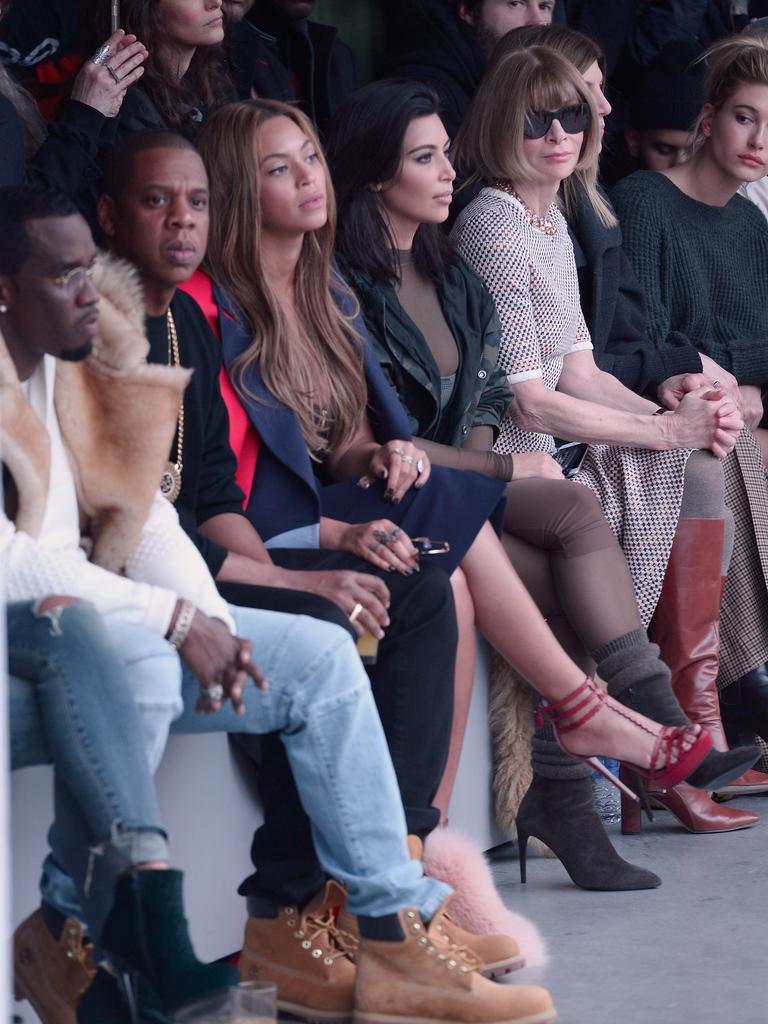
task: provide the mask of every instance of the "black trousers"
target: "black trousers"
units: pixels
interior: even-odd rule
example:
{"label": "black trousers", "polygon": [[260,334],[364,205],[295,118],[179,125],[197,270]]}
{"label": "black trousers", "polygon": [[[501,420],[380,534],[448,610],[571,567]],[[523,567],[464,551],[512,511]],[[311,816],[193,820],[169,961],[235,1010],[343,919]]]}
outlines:
{"label": "black trousers", "polygon": [[[453,713],[453,693],[457,631],[452,592],[447,575],[435,565],[424,563],[421,572],[410,577],[382,572],[357,557],[340,552],[306,549],[270,550],[274,562],[286,568],[308,570],[351,569],[378,574],[391,590],[390,625],[379,647],[376,665],[366,667],[397,777],[409,832],[424,837],[437,826],[440,812],[432,805],[447,759]],[[237,890],[243,895],[263,898],[278,903],[304,904],[324,885],[325,877],[315,854],[309,822],[303,809],[284,749],[277,733],[262,737],[238,736],[238,742],[258,764],[257,785],[266,820],[254,836],[251,853],[255,871]],[[219,588],[226,599],[235,604],[310,615],[335,622],[353,632],[345,615],[335,604],[315,595],[287,590],[223,583]]]}

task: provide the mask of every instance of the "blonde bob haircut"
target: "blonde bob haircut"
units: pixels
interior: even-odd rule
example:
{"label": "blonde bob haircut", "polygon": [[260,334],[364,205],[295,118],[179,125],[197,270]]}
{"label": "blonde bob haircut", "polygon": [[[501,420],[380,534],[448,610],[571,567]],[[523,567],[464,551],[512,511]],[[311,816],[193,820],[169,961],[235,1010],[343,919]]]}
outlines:
{"label": "blonde bob haircut", "polygon": [[591,117],[583,138],[581,150],[575,171],[562,185],[563,203],[567,213],[574,211],[578,186],[604,225],[616,224],[614,213],[597,188],[597,168],[601,142],[598,113],[593,97],[581,74],[572,63],[548,47],[539,45],[494,55],[455,141],[454,158],[457,171],[467,184],[501,178],[518,185],[529,179],[533,171],[524,154],[524,128],[528,111],[557,109],[570,103],[584,102],[588,105]]}
{"label": "blonde bob haircut", "polygon": [[[755,84],[768,86],[768,30],[748,30],[740,34],[722,39],[707,50],[698,60],[706,65],[704,88],[704,107],[708,105],[717,110],[743,85]],[[702,145],[705,141],[702,124],[707,114],[703,109],[694,124],[694,148]]]}

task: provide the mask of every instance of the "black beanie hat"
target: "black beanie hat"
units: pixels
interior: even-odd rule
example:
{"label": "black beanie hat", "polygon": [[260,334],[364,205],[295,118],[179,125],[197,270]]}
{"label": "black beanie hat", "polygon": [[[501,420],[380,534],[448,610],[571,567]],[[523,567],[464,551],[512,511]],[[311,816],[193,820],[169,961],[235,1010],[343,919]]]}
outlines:
{"label": "black beanie hat", "polygon": [[665,47],[637,80],[630,99],[628,122],[631,127],[640,130],[658,130],[665,129],[688,130],[700,112],[702,103],[704,71],[703,65],[693,63],[702,53],[694,43],[679,41]]}

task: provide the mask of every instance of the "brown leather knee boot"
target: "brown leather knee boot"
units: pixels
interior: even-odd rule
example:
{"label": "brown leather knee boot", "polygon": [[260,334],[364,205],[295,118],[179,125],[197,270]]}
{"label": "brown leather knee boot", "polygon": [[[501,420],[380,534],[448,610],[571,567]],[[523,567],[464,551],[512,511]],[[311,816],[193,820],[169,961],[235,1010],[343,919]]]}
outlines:
{"label": "brown leather knee boot", "polygon": [[[660,646],[661,657],[671,669],[673,690],[687,717],[710,732],[716,749],[728,750],[720,715],[717,682],[719,667],[719,619],[724,581],[721,572],[724,538],[723,520],[684,518],[679,521],[661,593],[649,630],[649,636]],[[693,832],[719,832],[747,827],[759,820],[757,814],[732,808],[724,808],[714,803],[706,793],[684,784],[667,794],[653,794],[655,799],[674,813],[683,826]]]}

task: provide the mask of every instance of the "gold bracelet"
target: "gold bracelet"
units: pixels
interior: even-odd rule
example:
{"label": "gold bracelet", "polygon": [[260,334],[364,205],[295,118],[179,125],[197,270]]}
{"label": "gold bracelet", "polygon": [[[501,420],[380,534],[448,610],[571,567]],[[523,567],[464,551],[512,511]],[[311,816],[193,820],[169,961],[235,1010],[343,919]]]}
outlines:
{"label": "gold bracelet", "polygon": [[173,627],[166,636],[167,641],[174,649],[178,651],[185,641],[190,631],[195,614],[197,609],[193,602],[183,598]]}

